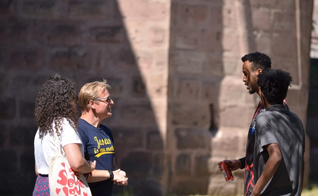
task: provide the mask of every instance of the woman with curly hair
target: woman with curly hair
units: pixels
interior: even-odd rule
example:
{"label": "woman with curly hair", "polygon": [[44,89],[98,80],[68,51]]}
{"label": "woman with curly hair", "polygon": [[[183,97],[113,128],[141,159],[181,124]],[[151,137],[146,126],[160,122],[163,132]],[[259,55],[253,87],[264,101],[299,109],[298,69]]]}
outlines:
{"label": "woman with curly hair", "polygon": [[39,92],[36,99],[35,112],[35,116],[38,127],[34,140],[35,170],[37,175],[38,175],[34,189],[33,195],[50,195],[48,173],[49,175],[49,160],[56,155],[55,134],[59,138],[61,146],[61,150],[64,157],[66,157],[71,167],[75,172],[82,173],[88,173],[95,169],[95,162],[86,161],[83,156],[83,146],[77,131],[76,99],[75,83],[69,79],[63,77],[58,74],[52,76],[44,83]]}

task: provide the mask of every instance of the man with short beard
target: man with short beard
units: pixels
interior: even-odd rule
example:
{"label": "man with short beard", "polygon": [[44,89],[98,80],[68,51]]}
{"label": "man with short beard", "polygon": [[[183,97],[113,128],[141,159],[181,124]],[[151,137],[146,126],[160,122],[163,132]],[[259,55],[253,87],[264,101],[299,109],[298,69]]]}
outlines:
{"label": "man with short beard", "polygon": [[[244,176],[245,180],[244,187],[244,195],[251,195],[254,185],[253,161],[253,157],[255,138],[255,134],[254,134],[256,122],[255,119],[258,114],[265,111],[265,109],[262,102],[260,101],[256,109],[252,119],[248,133],[247,138],[246,156],[240,159],[224,160],[229,167],[232,171],[245,168],[245,172]],[[257,93],[259,96],[259,87],[257,83],[258,77],[262,73],[271,69],[271,59],[265,53],[255,52],[244,55],[241,59],[243,63],[242,68],[243,76],[242,80],[246,86],[250,94]],[[287,109],[289,108],[284,100],[284,104]]]}

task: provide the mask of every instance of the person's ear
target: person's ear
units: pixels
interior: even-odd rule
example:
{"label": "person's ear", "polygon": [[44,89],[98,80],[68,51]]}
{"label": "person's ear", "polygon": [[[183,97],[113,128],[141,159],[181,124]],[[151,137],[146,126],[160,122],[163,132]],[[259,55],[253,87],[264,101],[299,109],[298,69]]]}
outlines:
{"label": "person's ear", "polygon": [[93,100],[90,100],[88,104],[90,108],[95,109],[95,104]]}
{"label": "person's ear", "polygon": [[262,69],[260,68],[256,70],[256,74],[257,76],[262,73]]}

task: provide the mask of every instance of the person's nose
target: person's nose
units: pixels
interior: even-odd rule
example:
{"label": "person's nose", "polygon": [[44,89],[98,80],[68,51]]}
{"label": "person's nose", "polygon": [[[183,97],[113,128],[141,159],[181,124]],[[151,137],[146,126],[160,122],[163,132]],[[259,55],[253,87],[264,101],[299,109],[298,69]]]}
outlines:
{"label": "person's nose", "polygon": [[242,80],[245,84],[247,79],[246,77],[247,76],[243,76]]}

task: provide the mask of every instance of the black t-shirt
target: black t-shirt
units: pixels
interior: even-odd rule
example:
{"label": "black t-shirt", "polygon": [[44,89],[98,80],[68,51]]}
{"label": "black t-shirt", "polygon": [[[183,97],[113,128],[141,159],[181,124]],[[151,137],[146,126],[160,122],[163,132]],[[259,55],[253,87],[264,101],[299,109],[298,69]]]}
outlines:
{"label": "black t-shirt", "polygon": [[[78,129],[84,148],[84,154],[86,159],[92,161],[96,160],[96,165],[95,170],[113,170],[113,161],[115,154],[113,137],[110,129],[103,125],[101,125],[98,128],[93,126],[84,120],[79,118],[78,122],[79,124]],[[113,181],[109,180],[102,181],[93,183],[89,183],[90,188],[93,196],[113,196]]]}
{"label": "black t-shirt", "polygon": [[265,196],[277,195],[292,196],[301,196],[301,186],[303,162],[304,148],[305,142],[303,125],[298,116],[288,110],[281,104],[280,104],[270,106],[267,110],[256,117],[255,141],[254,150],[254,164],[253,168],[254,174],[254,183],[256,184],[264,169],[266,163],[269,157],[269,155],[265,147],[270,144],[274,143],[278,144],[282,155],[282,160],[279,165],[277,170],[274,175],[262,191],[261,194]]}

